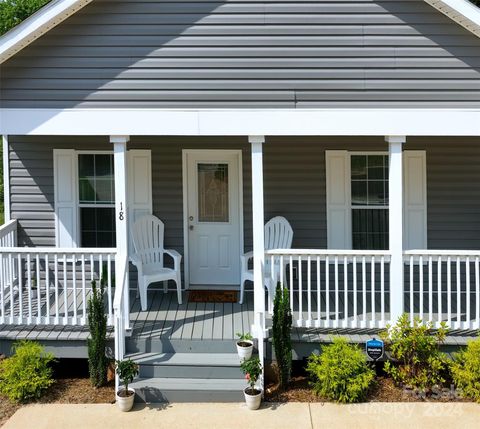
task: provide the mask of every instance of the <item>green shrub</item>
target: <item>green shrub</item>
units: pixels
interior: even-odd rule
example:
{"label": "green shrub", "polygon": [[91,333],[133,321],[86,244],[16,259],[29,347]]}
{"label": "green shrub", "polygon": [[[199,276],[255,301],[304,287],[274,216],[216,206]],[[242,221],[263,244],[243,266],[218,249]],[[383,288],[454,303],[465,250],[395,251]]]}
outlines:
{"label": "green shrub", "polygon": [[51,362],[55,360],[53,355],[45,352],[43,347],[37,342],[23,340],[14,344],[12,349],[13,355],[9,358],[0,361],[0,394],[4,395],[14,402],[22,402],[32,399],[39,398],[46,389],[53,384]]}
{"label": "green shrub", "polygon": [[104,385],[107,380],[107,372],[109,360],[106,355],[106,345],[107,317],[105,312],[104,297],[104,288],[103,281],[100,282],[100,289],[97,288],[95,280],[92,283],[92,294],[89,299],[87,308],[88,314],[88,324],[90,333],[90,337],[87,342],[88,348],[89,373],[91,382],[94,387],[99,387]]}
{"label": "green shrub", "polygon": [[292,365],[292,354],[291,335],[292,317],[289,298],[289,292],[287,288],[282,289],[281,284],[278,282],[275,295],[273,315],[272,340],[279,372],[280,389],[285,389],[290,378]]}
{"label": "green shrub", "polygon": [[139,365],[134,361],[130,359],[120,361],[116,361],[116,372],[119,377],[121,381],[125,386],[125,391],[128,392],[128,385],[132,383],[134,379],[139,373]]}
{"label": "green shrub", "polygon": [[476,340],[468,342],[466,350],[464,350],[454,355],[454,360],[451,366],[451,369],[454,382],[457,387],[462,389],[463,395],[472,399],[480,403],[480,338],[476,339]]}
{"label": "green shrub", "polygon": [[403,314],[398,320],[395,326],[389,327],[381,335],[385,342],[387,348],[391,353],[392,358],[398,361],[397,365],[387,361],[383,369],[392,377],[396,383],[403,384],[409,387],[424,389],[430,389],[434,386],[445,383],[445,375],[448,370],[448,363],[446,355],[440,352],[439,346],[444,340],[448,330],[444,324],[438,331],[433,330],[432,323],[423,323],[419,318],[415,318],[412,325],[407,314]]}
{"label": "green shrub", "polygon": [[244,359],[241,363],[241,370],[245,375],[251,391],[255,390],[255,385],[260,377],[262,373],[262,366],[259,358],[255,356],[248,359]]}
{"label": "green shrub", "polygon": [[311,355],[308,360],[307,371],[312,379],[312,383],[314,392],[322,397],[344,403],[350,403],[359,402],[365,400],[369,389],[373,382],[375,377],[375,372],[369,367],[366,357],[359,347],[347,343],[345,339],[338,337],[333,340],[331,345],[322,346],[322,351],[320,355]]}

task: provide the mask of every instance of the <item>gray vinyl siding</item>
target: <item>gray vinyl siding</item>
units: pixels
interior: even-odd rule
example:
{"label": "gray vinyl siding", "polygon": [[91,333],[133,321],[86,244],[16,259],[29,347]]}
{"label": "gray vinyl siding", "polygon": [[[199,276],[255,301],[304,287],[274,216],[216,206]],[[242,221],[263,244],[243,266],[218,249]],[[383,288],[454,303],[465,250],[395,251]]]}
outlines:
{"label": "gray vinyl siding", "polygon": [[[325,192],[325,150],[343,149],[359,151],[386,150],[386,145],[380,137],[271,137],[264,146],[265,216],[267,220],[276,215],[283,215],[291,222],[294,232],[293,246],[297,248],[327,248],[327,238]],[[409,138],[405,149],[424,149],[427,153],[428,248],[433,249],[480,249],[480,146],[477,138],[450,137],[436,138],[413,138]],[[11,216],[19,221],[19,244],[23,246],[53,246],[55,242],[53,175],[53,148],[63,148],[109,150],[111,146],[106,137],[40,137],[10,136]],[[152,149],[153,212],[166,223],[165,246],[183,251],[182,149],[192,148],[203,149],[242,149],[243,166],[244,224],[245,250],[251,250],[252,234],[250,148],[244,137],[184,137],[132,137],[129,149]]]}
{"label": "gray vinyl siding", "polygon": [[480,107],[480,43],[479,39],[421,0],[348,1],[340,0],[318,1],[243,0],[221,1],[181,0],[159,1],[95,0],[90,4],[7,61],[0,69],[1,83],[0,98],[2,107],[44,107],[59,108],[80,107],[247,108],[433,107]]}

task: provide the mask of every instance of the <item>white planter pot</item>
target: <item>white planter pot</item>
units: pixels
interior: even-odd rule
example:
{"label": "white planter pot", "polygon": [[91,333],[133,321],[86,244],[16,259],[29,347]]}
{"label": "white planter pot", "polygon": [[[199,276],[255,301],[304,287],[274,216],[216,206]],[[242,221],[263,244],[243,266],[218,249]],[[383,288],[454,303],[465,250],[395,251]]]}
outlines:
{"label": "white planter pot", "polygon": [[261,403],[262,396],[262,392],[259,393],[255,395],[251,395],[246,392],[248,388],[244,390],[244,394],[247,408],[251,410],[256,410],[260,407]]}
{"label": "white planter pot", "polygon": [[135,390],[132,388],[127,389],[134,394],[127,397],[119,396],[118,393],[124,391],[124,389],[122,389],[118,392],[116,394],[116,402],[119,409],[124,412],[127,412],[131,410],[133,406],[135,397]]}
{"label": "white planter pot", "polygon": [[[243,361],[244,359],[248,359],[252,356],[253,348],[253,342],[249,340],[241,340],[237,342],[237,351],[240,361]],[[251,344],[247,347],[241,346],[239,344],[240,342],[247,343]]]}

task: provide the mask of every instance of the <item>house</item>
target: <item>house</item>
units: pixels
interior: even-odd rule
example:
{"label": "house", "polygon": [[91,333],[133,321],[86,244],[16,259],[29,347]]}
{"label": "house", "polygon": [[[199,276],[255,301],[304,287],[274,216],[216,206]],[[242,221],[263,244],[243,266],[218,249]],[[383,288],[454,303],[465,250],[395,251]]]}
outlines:
{"label": "house", "polygon": [[[6,223],[0,230],[0,335],[3,349],[15,338],[39,338],[63,358],[85,354],[86,302],[92,281],[107,272],[107,306],[116,358],[131,355],[142,363],[140,386],[150,400],[230,399],[241,389],[232,355],[235,332],[250,331],[256,336],[261,360],[269,353],[269,301],[263,285],[264,267],[281,264],[280,281],[290,290],[298,357],[324,334],[339,329],[355,334],[381,329],[404,312],[438,324],[443,320],[462,337],[480,327],[480,10],[465,0],[263,1],[161,1],[55,0],[0,39],[0,129],[3,139]],[[248,285],[244,304],[188,303],[178,304],[173,291],[149,288],[147,309],[143,312],[135,293],[136,272],[129,263],[132,222],[150,212],[165,223],[165,246],[182,254],[183,288],[239,289],[241,254],[254,249],[254,285]],[[294,230],[293,249],[264,250],[264,222],[276,215],[286,217]]]}

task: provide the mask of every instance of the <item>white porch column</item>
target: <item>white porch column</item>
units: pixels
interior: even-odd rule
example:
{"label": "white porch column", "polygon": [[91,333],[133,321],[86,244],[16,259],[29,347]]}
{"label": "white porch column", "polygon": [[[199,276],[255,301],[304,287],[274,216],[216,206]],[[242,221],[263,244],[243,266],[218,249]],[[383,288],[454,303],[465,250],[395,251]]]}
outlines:
{"label": "white porch column", "polygon": [[[115,214],[116,222],[116,240],[117,256],[118,260],[124,260],[128,262],[128,213],[126,205],[127,203],[127,144],[129,140],[129,136],[110,136],[110,141],[114,147],[114,164],[115,186],[115,206],[116,210]],[[123,303],[124,303],[125,328],[129,329],[129,284],[128,265],[125,279]],[[116,282],[120,282],[123,277],[123,272],[121,272],[122,264],[116,263],[116,271],[115,276]]]}
{"label": "white porch column", "polygon": [[385,139],[389,146],[389,249],[391,254],[390,273],[390,318],[392,323],[395,323],[398,318],[404,312],[403,247],[403,165],[402,145],[406,142],[406,136],[386,136]]}
{"label": "white porch column", "polygon": [[3,135],[2,141],[3,161],[3,182],[4,190],[3,188],[4,194],[4,219],[5,223],[11,220],[10,199],[10,186],[9,163],[9,149],[8,136]]}
{"label": "white porch column", "polygon": [[[252,331],[258,340],[259,358],[263,366],[264,358],[264,331],[265,307],[264,270],[265,249],[264,246],[264,200],[263,167],[263,145],[265,141],[264,136],[249,136],[249,141],[251,145],[252,181],[252,209],[253,229],[254,295],[254,324]],[[263,376],[261,382],[263,385]]]}

